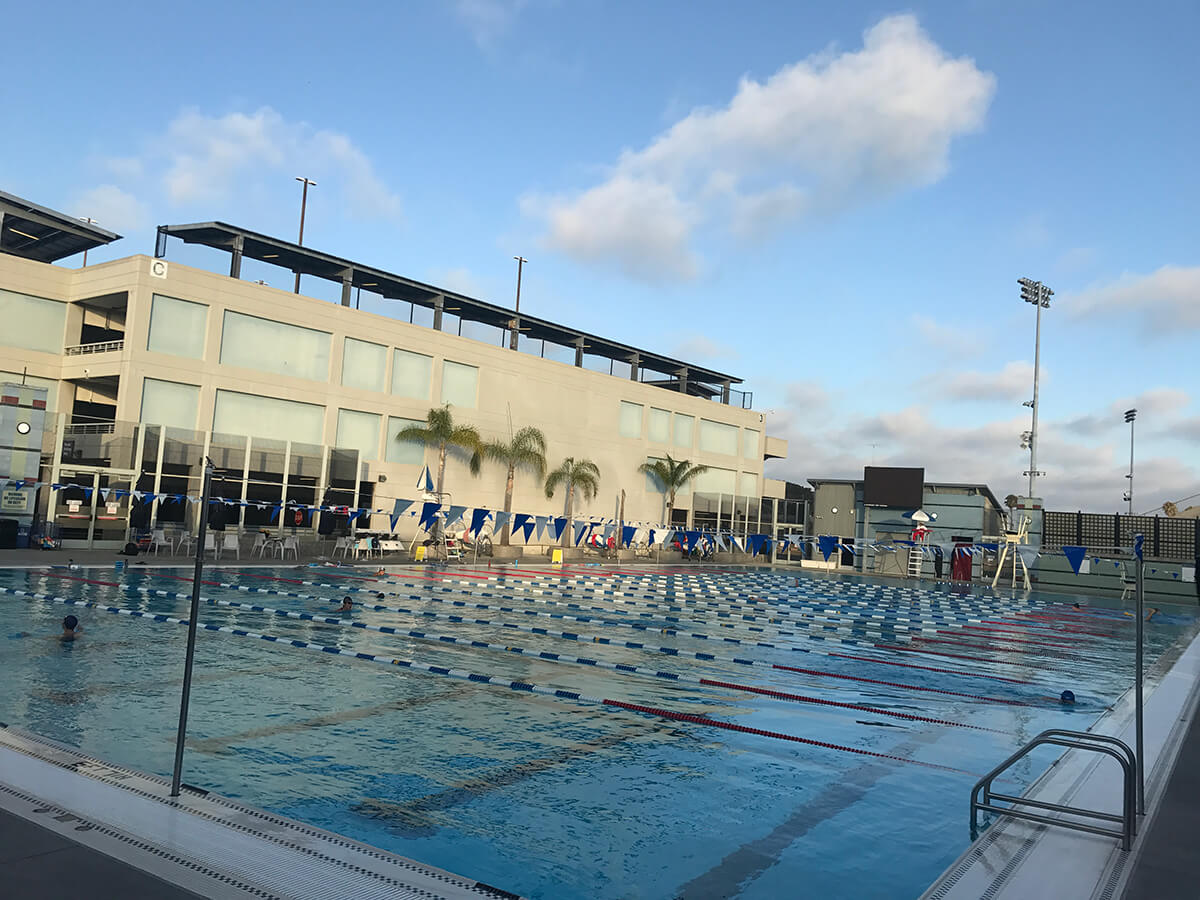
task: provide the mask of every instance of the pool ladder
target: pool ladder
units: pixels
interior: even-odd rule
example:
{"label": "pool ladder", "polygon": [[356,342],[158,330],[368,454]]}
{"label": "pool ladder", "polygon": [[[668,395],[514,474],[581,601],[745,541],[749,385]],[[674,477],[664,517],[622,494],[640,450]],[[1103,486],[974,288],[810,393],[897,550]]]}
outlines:
{"label": "pool ladder", "polygon": [[[1120,839],[1122,850],[1129,851],[1136,832],[1136,756],[1129,746],[1117,738],[1085,732],[1052,729],[1040,733],[976,783],[971,793],[970,827],[972,841],[978,836],[977,813],[983,811]],[[995,793],[992,789],[993,780],[1037,747],[1048,744],[1105,754],[1117,760],[1123,771],[1122,811],[1120,815]],[[1039,814],[1016,808],[1017,805],[1120,824],[1119,830],[1085,822]],[[1012,806],[995,806],[992,801],[1002,801]]]}

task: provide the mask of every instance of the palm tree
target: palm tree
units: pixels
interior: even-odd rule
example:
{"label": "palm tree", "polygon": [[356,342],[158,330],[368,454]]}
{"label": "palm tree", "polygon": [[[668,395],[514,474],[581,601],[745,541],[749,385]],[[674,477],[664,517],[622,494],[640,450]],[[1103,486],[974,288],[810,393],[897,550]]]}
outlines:
{"label": "palm tree", "polygon": [[654,478],[667,496],[666,511],[666,525],[670,528],[672,511],[675,505],[677,491],[682,489],[697,476],[708,471],[709,467],[704,465],[690,466],[688,461],[676,461],[668,453],[664,461],[658,459],[641,464],[637,470]]}
{"label": "palm tree", "polygon": [[[515,474],[517,468],[525,468],[535,472],[540,481],[544,476],[546,465],[545,455],[546,445],[543,433],[535,427],[523,427],[512,436],[508,442],[498,440],[487,442],[481,449],[482,455],[487,459],[507,465],[507,478],[504,499],[504,512],[511,514]],[[508,546],[510,542],[510,525],[506,522],[499,541],[502,546]]]}
{"label": "palm tree", "polygon": [[[417,442],[438,448],[439,456],[436,483],[436,491],[440,498],[443,492],[445,467],[448,449],[456,449],[464,454],[469,453],[469,467],[472,475],[478,475],[481,465],[481,449],[482,441],[478,431],[472,426],[454,424],[449,405],[432,408],[428,411],[425,425],[411,425],[399,430],[395,440]],[[441,527],[439,522],[435,523],[434,538],[438,536]]]}
{"label": "palm tree", "polygon": [[590,460],[568,457],[553,471],[547,475],[545,483],[545,497],[550,500],[560,484],[566,486],[566,512],[567,524],[562,535],[563,546],[569,546],[569,537],[572,532],[572,517],[574,496],[577,489],[584,498],[589,500],[595,497],[598,489],[600,475],[598,467]]}

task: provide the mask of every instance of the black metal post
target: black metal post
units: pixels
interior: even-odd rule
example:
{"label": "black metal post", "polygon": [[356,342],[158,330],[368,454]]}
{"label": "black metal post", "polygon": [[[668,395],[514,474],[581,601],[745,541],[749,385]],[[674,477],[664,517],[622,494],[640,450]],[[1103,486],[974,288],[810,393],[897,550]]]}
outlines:
{"label": "black metal post", "polygon": [[1137,788],[1137,809],[1139,814],[1145,815],[1144,778],[1143,680],[1144,599],[1144,582],[1143,535],[1137,535],[1134,540],[1137,545],[1135,603],[1136,630],[1135,673],[1135,713]]}
{"label": "black metal post", "polygon": [[203,566],[207,528],[208,506],[213,470],[213,463],[206,457],[202,488],[200,518],[198,529],[193,583],[189,616],[185,663],[171,792],[170,797],[178,797],[180,793],[181,778],[193,667],[201,579]]}

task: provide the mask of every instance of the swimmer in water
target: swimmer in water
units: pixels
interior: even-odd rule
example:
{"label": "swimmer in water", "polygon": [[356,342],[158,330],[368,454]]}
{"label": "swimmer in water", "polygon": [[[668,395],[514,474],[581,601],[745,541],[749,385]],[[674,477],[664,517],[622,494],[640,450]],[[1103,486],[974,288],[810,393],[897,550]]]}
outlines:
{"label": "swimmer in water", "polygon": [[386,570],[381,566],[375,573],[375,577],[382,577],[387,575]]}
{"label": "swimmer in water", "polygon": [[83,630],[78,621],[77,617],[73,615],[68,615],[63,620],[62,624],[63,630],[58,639],[63,642],[72,642],[82,635]]}
{"label": "swimmer in water", "polygon": [[353,608],[351,597],[347,596],[343,598],[342,605],[335,610],[341,612],[351,611]]}
{"label": "swimmer in water", "polygon": [[1060,696],[1060,702],[1064,705],[1073,705],[1075,702],[1075,696],[1073,692],[1069,690],[1064,690]]}

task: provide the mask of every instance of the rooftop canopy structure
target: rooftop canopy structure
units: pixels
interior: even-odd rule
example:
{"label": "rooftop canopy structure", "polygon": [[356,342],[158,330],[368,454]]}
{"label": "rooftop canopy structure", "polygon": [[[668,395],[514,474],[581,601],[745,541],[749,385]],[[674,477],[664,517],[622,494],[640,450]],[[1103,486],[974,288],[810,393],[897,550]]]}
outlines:
{"label": "rooftop canopy structure", "polygon": [[64,258],[119,240],[119,235],[77,218],[43,207],[10,194],[0,191],[0,252],[46,263],[52,263]]}
{"label": "rooftop canopy structure", "polygon": [[[155,257],[165,257],[168,237],[229,252],[231,256],[229,275],[239,279],[244,257],[340,284],[342,306],[351,306],[352,290],[362,287],[389,300],[397,300],[433,310],[433,328],[441,330],[443,311],[450,311],[464,321],[476,322],[509,331],[517,330],[523,338],[565,346],[575,350],[575,365],[582,366],[584,353],[630,365],[631,379],[684,393],[730,403],[731,385],[742,384],[742,379],[564,326],[458,293],[294,243],[221,222],[159,226]],[[662,379],[640,377],[647,371],[664,375]],[[748,405],[749,394],[743,394],[742,406]]]}

